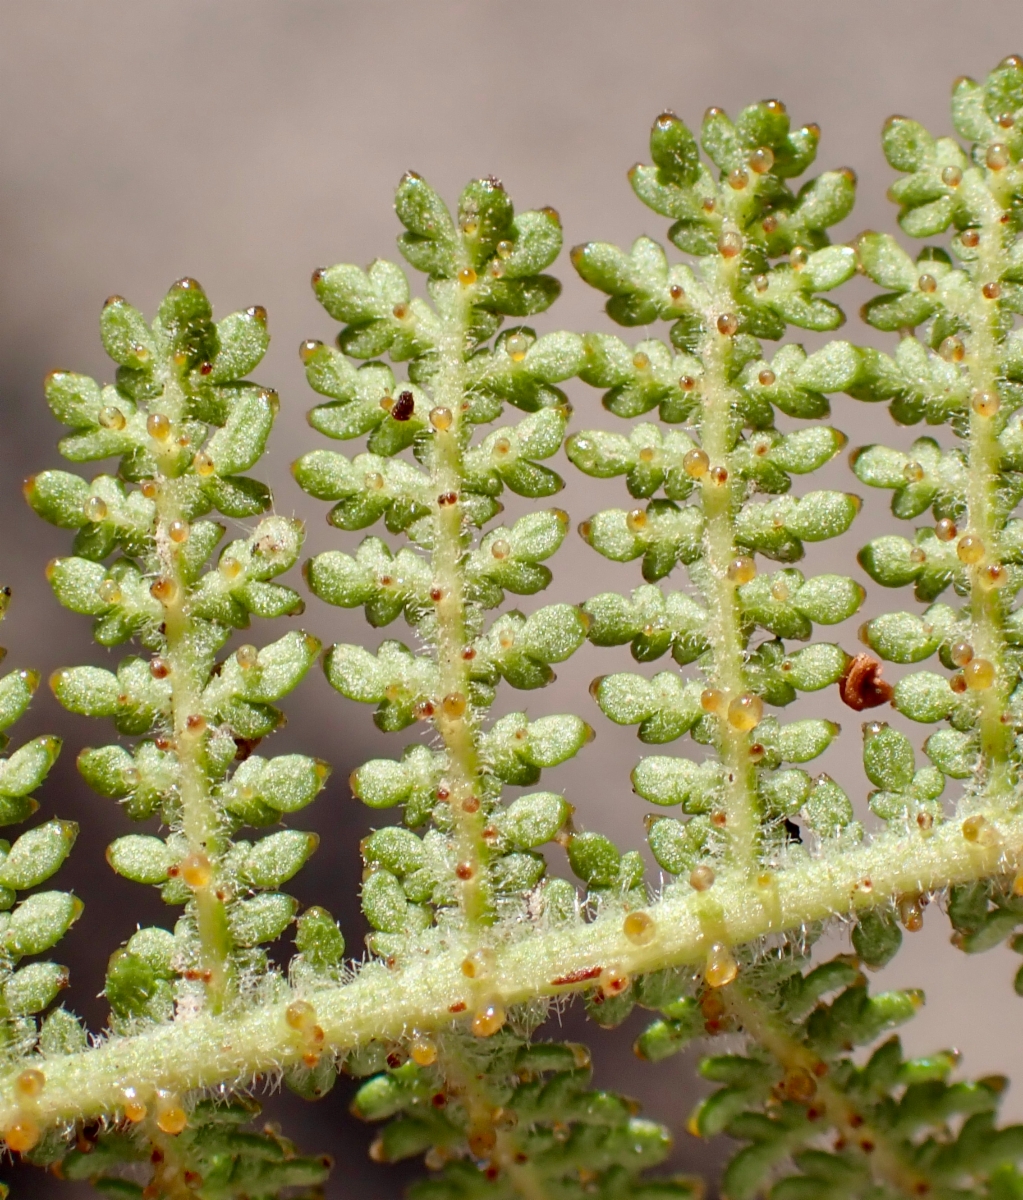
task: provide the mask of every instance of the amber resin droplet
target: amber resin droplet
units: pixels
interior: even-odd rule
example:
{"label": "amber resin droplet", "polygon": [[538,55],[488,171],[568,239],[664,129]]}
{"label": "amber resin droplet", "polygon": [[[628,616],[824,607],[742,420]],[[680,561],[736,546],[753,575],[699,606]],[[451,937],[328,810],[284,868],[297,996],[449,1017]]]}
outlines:
{"label": "amber resin droplet", "polygon": [[943,542],[947,542],[953,540],[957,535],[958,531],[954,522],[948,518],[943,518],[936,523],[935,530],[935,534],[938,539]]}
{"label": "amber resin droplet", "polygon": [[470,267],[463,267],[458,273],[458,281],[464,286],[470,286],[477,281],[477,275],[474,269]]}
{"label": "amber resin droplet", "polygon": [[605,996],[615,996],[623,994],[631,985],[631,979],[628,973],[615,963],[604,967],[600,972],[599,981],[599,987]]}
{"label": "amber resin droplet", "polygon": [[975,814],[965,819],[962,823],[961,829],[964,839],[970,842],[977,842],[983,829],[986,824],[986,820],[984,816],[980,814]]}
{"label": "amber resin droplet", "polygon": [[148,1114],[148,1106],[140,1098],[135,1087],[124,1088],[123,1112],[126,1120],[134,1124],[139,1123],[145,1119]]}
{"label": "amber resin droplet", "polygon": [[635,945],[648,945],[654,938],[656,934],[656,926],[654,920],[648,913],[641,911],[635,911],[627,914],[623,922],[623,931],[627,939]]}
{"label": "amber resin droplet", "polygon": [[742,236],[735,232],[729,231],[722,234],[718,239],[717,246],[719,253],[726,259],[734,258],[741,253],[743,246]]}
{"label": "amber resin droplet", "polygon": [[38,1123],[32,1118],[23,1116],[5,1128],[3,1136],[9,1150],[23,1154],[31,1150],[39,1141],[41,1133]]}
{"label": "amber resin droplet", "polygon": [[98,423],[104,428],[119,431],[125,428],[126,423],[126,419],[121,410],[114,406],[105,406],[98,412]]}
{"label": "amber resin droplet", "polygon": [[696,448],[687,452],[683,459],[683,469],[691,478],[698,479],[706,475],[710,464],[709,456],[702,449]]}
{"label": "amber resin droplet", "polygon": [[738,965],[730,950],[724,945],[720,943],[714,943],[709,949],[704,970],[704,977],[708,987],[717,988],[725,986],[733,982],[738,973]]}
{"label": "amber resin droplet", "polygon": [[974,648],[969,642],[962,640],[952,644],[949,650],[949,656],[954,665],[958,667],[964,666],[972,660],[974,656]]}
{"label": "amber resin droplet", "polygon": [[731,562],[726,570],[727,577],[731,582],[741,585],[749,582],[756,576],[756,568],[753,558],[746,556],[739,556]]}
{"label": "amber resin droplet", "polygon": [[438,1048],[436,1042],[427,1035],[418,1033],[413,1036],[410,1048],[410,1057],[418,1066],[425,1067],[431,1066],[436,1062],[438,1055]]}
{"label": "amber resin droplet", "polygon": [[159,577],[150,585],[150,592],[153,597],[165,605],[171,604],[176,598],[178,590],[176,584],[173,580],[166,577]]}
{"label": "amber resin droplet", "polygon": [[691,870],[689,877],[690,886],[697,891],[704,891],[709,889],[713,884],[715,880],[715,874],[712,868],[704,864],[699,864]]}
{"label": "amber resin droplet", "polygon": [[179,872],[182,879],[188,886],[194,889],[205,888],[209,883],[212,876],[212,870],[210,860],[202,852],[195,852],[186,856],[179,864]]}
{"label": "amber resin droplet", "polygon": [[149,436],[159,441],[165,441],[169,438],[171,431],[171,424],[169,419],[164,413],[154,412],[149,415],[147,419],[147,431]]}
{"label": "amber resin droplet", "polygon": [[988,390],[975,392],[970,402],[974,412],[983,417],[990,417],[995,415],[1000,407],[1000,399],[996,392]]}
{"label": "amber resin droplet", "polygon": [[758,725],[763,715],[763,703],[759,697],[752,693],[748,693],[733,699],[729,704],[727,713],[729,724],[741,731],[749,731]]}
{"label": "amber resin droplet", "polygon": [[158,1128],[163,1132],[172,1136],[176,1136],[183,1132],[187,1125],[187,1115],[179,1103],[171,1102],[158,1110],[156,1121]]}
{"label": "amber resin droplet", "polygon": [[91,496],[84,502],[83,511],[86,520],[92,523],[96,523],[104,520],[108,514],[108,510],[107,505],[103,499],[97,496]]}
{"label": "amber resin droplet", "polygon": [[39,1096],[45,1087],[46,1079],[44,1073],[36,1068],[27,1068],[19,1073],[15,1081],[15,1090],[22,1098],[33,1098]]}
{"label": "amber resin droplet", "polygon": [[211,476],[215,470],[215,466],[211,457],[204,451],[198,451],[193,458],[193,467],[197,475],[204,478]]}
{"label": "amber resin droplet", "polygon": [[242,670],[248,670],[256,666],[258,662],[258,652],[255,646],[248,644],[244,644],[238,648],[235,654],[235,658],[238,665]]}
{"label": "amber resin droplet", "polygon": [[900,920],[908,932],[919,932],[923,926],[923,912],[917,896],[903,897],[899,902],[898,907]]}
{"label": "amber resin droplet", "polygon": [[719,333],[723,336],[732,336],[738,331],[739,323],[738,319],[735,314],[729,313],[724,313],[719,315],[716,321],[716,327]]}
{"label": "amber resin droplet", "polygon": [[494,1002],[487,1005],[475,1013],[471,1025],[471,1032],[478,1037],[488,1037],[498,1032],[506,1022],[506,1014],[503,1006],[499,1003]]}
{"label": "amber resin droplet", "polygon": [[985,554],[985,547],[983,542],[980,538],[973,535],[967,535],[959,539],[957,546],[957,556],[964,564],[973,565],[981,561]]}
{"label": "amber resin droplet", "polygon": [[995,681],[995,669],[991,661],[981,658],[974,658],[963,667],[963,675],[967,685],[970,690],[980,691],[989,689]]}

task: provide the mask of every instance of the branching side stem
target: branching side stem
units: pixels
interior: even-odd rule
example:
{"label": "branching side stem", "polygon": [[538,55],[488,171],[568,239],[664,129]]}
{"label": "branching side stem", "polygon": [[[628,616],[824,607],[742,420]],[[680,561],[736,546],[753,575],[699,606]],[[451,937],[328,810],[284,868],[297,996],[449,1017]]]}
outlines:
{"label": "branching side stem", "polygon": [[465,347],[470,308],[466,287],[454,282],[438,289],[435,298],[443,327],[438,349],[439,368],[435,377],[431,472],[435,508],[432,559],[436,621],[436,648],[442,698],[435,719],[447,752],[450,774],[447,785],[455,829],[462,911],[470,924],[486,923],[492,915],[489,893],[485,885],[483,823],[479,792],[480,769],[477,756],[475,719],[469,701],[470,667],[466,655],[470,645],[462,564],[464,552],[463,512],[460,498],[464,445]]}
{"label": "branching side stem", "polygon": [[[157,516],[155,539],[159,564],[166,644],[166,663],[171,692],[174,751],[178,760],[182,829],[188,844],[188,854],[179,868],[183,879],[193,890],[200,943],[200,965],[211,1011],[220,1012],[230,990],[230,943],[223,892],[218,882],[217,861],[220,855],[220,823],[202,758],[206,724],[196,719],[204,680],[199,675],[201,658],[195,644],[195,628],[188,611],[188,588],[180,562],[180,550],[170,533],[173,522],[185,522],[174,485],[162,473],[157,477],[154,498]],[[164,393],[167,415],[176,423],[184,418],[184,398],[176,379],[169,378]],[[158,460],[173,457],[177,448],[172,439],[153,439]]]}

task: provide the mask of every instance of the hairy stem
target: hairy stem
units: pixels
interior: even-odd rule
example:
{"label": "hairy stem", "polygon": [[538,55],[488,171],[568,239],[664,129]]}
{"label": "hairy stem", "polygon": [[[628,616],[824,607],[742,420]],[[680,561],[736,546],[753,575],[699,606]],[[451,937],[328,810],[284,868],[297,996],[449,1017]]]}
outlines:
{"label": "hairy stem", "polygon": [[[976,411],[984,405],[972,404],[970,412],[968,482],[969,533],[981,539],[986,554],[970,568],[970,592],[971,636],[975,657],[988,660],[995,669],[995,683],[980,695],[979,725],[983,776],[990,795],[1008,794],[1012,787],[1009,757],[1011,730],[1002,719],[1014,681],[1004,662],[1003,606],[1000,588],[991,586],[989,570],[1000,565],[997,547],[999,528],[996,493],[1001,456],[992,415]],[[999,317],[997,304],[984,295],[984,287],[997,287],[1004,266],[1002,208],[991,198],[980,235],[979,258],[971,292],[970,328],[965,357],[974,397],[997,394],[998,352],[996,326]]]}
{"label": "hairy stem", "polygon": [[746,692],[741,617],[734,584],[728,576],[728,568],[736,557],[734,538],[735,494],[736,484],[731,466],[733,432],[732,399],[726,372],[730,338],[716,331],[717,313],[707,321],[712,331],[706,336],[701,355],[704,367],[700,429],[702,447],[710,460],[710,469],[702,476],[701,489],[705,517],[704,556],[700,579],[711,615],[708,627],[713,655],[712,685],[724,695],[718,710],[718,744],[725,771],[724,794],[728,860],[750,872],[754,867],[757,849],[759,818],[753,766],[749,753],[750,736],[728,720],[728,704]]}
{"label": "hairy stem", "polygon": [[479,797],[480,770],[477,755],[475,718],[469,703],[470,661],[466,656],[470,641],[462,564],[464,549],[463,516],[459,493],[463,476],[462,459],[468,432],[464,429],[465,365],[466,334],[470,309],[466,288],[455,282],[436,298],[444,327],[438,348],[439,368],[434,380],[435,415],[430,479],[434,490],[433,592],[436,618],[436,648],[442,698],[434,718],[447,752],[450,773],[447,783],[449,801],[454,818],[461,908],[470,924],[484,923],[492,916],[489,892],[485,885],[483,828],[484,820]]}
{"label": "hairy stem", "polygon": [[[493,1001],[507,1006],[583,990],[606,963],[632,975],[705,960],[707,936],[700,916],[706,896],[713,895],[719,908],[718,937],[734,946],[843,913],[887,904],[893,894],[917,893],[1017,870],[1023,863],[1023,818],[993,806],[986,812],[985,837],[968,842],[958,821],[949,821],[929,835],[888,833],[872,842],[782,871],[752,890],[744,871],[722,872],[710,893],[670,892],[647,909],[656,931],[652,941],[639,947],[624,934],[622,914],[609,907],[591,923],[572,923],[498,948],[487,986]],[[132,1038],[114,1038],[89,1051],[45,1060],[46,1086],[33,1102],[35,1118],[43,1124],[91,1118],[116,1111],[123,1100],[123,1088],[141,1083],[181,1091],[233,1081],[245,1082],[299,1062],[306,1047],[297,1044],[285,1016],[292,994],[235,1016],[203,1013],[190,1020],[157,1026]],[[368,963],[352,982],[310,993],[328,1048],[341,1053],[374,1040],[397,1040],[410,1030],[444,1030],[476,1001],[474,985],[461,970],[467,947],[463,943],[394,971],[379,962]],[[18,1119],[21,1107],[13,1071],[0,1082],[0,1129]]]}
{"label": "hairy stem", "polygon": [[[181,869],[183,877],[193,890],[200,943],[200,969],[206,985],[208,1002],[215,1013],[221,1010],[230,987],[229,968],[230,937],[228,933],[225,907],[217,878],[216,862],[219,856],[220,824],[202,759],[205,723],[197,718],[203,681],[200,677],[194,627],[189,614],[187,582],[181,567],[179,545],[172,536],[172,524],[185,522],[173,482],[161,474],[156,480],[155,499],[157,513],[156,536],[161,601],[164,607],[165,657],[171,691],[174,752],[178,762],[182,826],[189,850]],[[171,415],[180,418],[184,397],[173,379],[164,393],[178,411]]]}

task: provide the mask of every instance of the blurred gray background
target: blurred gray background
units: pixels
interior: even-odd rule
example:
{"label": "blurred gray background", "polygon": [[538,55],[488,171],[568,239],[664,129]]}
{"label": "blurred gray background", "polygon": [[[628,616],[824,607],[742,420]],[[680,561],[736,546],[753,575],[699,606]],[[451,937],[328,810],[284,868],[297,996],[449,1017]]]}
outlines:
{"label": "blurred gray background", "polygon": [[[43,578],[46,561],[69,550],[69,537],[34,517],[21,499],[22,476],[61,463],[40,382],[54,366],[112,377],[96,331],[102,299],[117,291],[151,314],[167,286],[186,272],[202,280],[220,315],[257,302],[268,307],[273,344],[257,379],[280,390],[282,411],[260,474],[274,485],[277,510],[307,519],[311,552],[359,540],[327,529],[323,505],[302,495],[287,471],[292,458],[323,441],[302,420],[312,402],[296,352],[301,338],[334,336],[335,328],[313,299],[307,280],[315,266],[395,255],[392,190],[404,169],[418,169],[452,202],[468,177],[495,172],[521,208],[550,204],[561,211],[567,246],[593,238],[628,243],[642,232],[664,239],[666,224],[633,199],[624,172],[645,154],[650,121],[667,106],[695,125],[709,103],[734,111],[754,99],[781,97],[796,122],[823,126],[819,168],[854,167],[862,199],[836,237],[895,226],[877,134],[886,115],[901,111],[946,134],[949,85],[960,74],[982,75],[1008,53],[1023,50],[1023,17],[1017,0],[860,0],[856,3],[567,0],[355,2],[351,0],[78,0],[8,0],[0,6],[0,461],[1,578],[15,589],[3,636],[11,665],[40,668],[117,660],[91,642],[88,619],[61,613]],[[114,877],[103,860],[104,846],[131,826],[116,805],[89,794],[73,767],[80,748],[110,740],[108,728],[64,714],[44,687],[16,737],[57,730],[65,739],[65,752],[42,794],[43,812],[79,820],[82,834],[63,879],[84,897],[87,913],[59,948],[74,974],[70,1003],[98,1030],[106,1016],[99,993],[107,955],[141,923],[171,920],[154,893]],[[272,750],[300,749],[330,759],[336,771],[325,795],[297,820],[327,836],[294,891],[336,912],[356,953],[364,932],[356,897],[360,874],[357,845],[372,821],[347,792],[347,775],[364,757],[394,753],[417,732],[387,739],[375,732],[368,710],[341,699],[316,671],[286,704],[291,722]],[[971,960],[948,947],[948,924],[935,909],[880,983],[924,986],[928,1005],[903,1037],[913,1052],[956,1044],[970,1072],[1023,1074],[1014,956],[1002,950]],[[602,720],[585,692],[591,676],[627,666],[628,654],[583,648],[544,693],[502,695],[499,711],[583,711],[599,729],[595,743],[550,778],[578,808],[579,822],[640,846],[644,805],[629,791],[628,774],[641,750],[633,735]],[[683,1131],[696,1092],[690,1055],[649,1068],[628,1051],[640,1021],[612,1034],[595,1032],[597,1078],[636,1095],[677,1134],[673,1166],[714,1168],[725,1147],[705,1147]],[[268,1108],[309,1151],[332,1151],[341,1161],[328,1194],[377,1199],[399,1195],[409,1170],[372,1166],[364,1155],[372,1133],[346,1114],[351,1088],[345,1081],[315,1107],[284,1097]],[[555,586],[523,606],[637,586],[639,567],[607,565],[572,536],[554,562]],[[863,804],[858,722],[832,691],[798,707],[843,721],[846,732],[821,764]],[[539,328],[608,328],[599,297],[575,279],[565,256],[556,266],[565,294]],[[812,550],[810,569],[849,569],[856,549],[888,519],[886,495],[873,495],[848,536]],[[895,428],[884,411],[839,398],[834,419],[856,444],[880,438],[906,446],[914,432]],[[302,623],[326,641],[381,638],[361,618],[312,601]],[[569,470],[562,501],[575,520],[625,500],[624,484],[593,485]],[[614,424],[591,389],[571,384],[577,427]],[[27,1197],[85,1193],[40,1175],[7,1170]],[[858,280],[843,291],[851,339],[872,340],[854,314],[868,293]],[[866,614],[914,602],[872,589]],[[854,485],[844,457],[826,472],[831,486]],[[834,636],[851,649],[861,615]],[[1006,1109],[1023,1118],[1023,1084]],[[579,1015],[564,1020],[578,1035]]]}

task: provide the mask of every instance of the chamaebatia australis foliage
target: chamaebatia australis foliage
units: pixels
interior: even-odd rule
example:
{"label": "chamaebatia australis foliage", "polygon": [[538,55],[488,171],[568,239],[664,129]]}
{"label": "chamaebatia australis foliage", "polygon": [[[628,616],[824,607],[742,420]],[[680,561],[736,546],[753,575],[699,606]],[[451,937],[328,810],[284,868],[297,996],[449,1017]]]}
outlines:
{"label": "chamaebatia australis foliage", "polygon": [[[327,762],[263,752],[287,696],[322,654],[316,636],[294,626],[268,637],[263,622],[304,612],[300,591],[274,580],[302,560],[303,529],[253,476],[279,410],[276,394],[248,380],[268,348],[267,314],[257,306],[215,321],[203,288],[187,277],[172,286],[152,323],[116,295],[104,305],[100,329],[116,383],[56,371],[45,387],[71,463],[117,460],[105,475],[44,471],[25,483],[37,514],[75,533],[71,553],[46,569],[59,602],[92,618],[100,645],[136,647],[115,669],[70,665],[49,681],[65,709],[113,721],[119,740],[78,753],[86,783],[159,831],[118,837],[106,855],[113,872],[160,890],[170,917],[113,949],[106,978],[109,1026],[91,1037],[59,997],[68,973],[43,957],[82,913],[79,900],[48,885],[75,842],[75,825],[53,817],[0,844],[1,1131],[9,1151],[119,1198],[235,1198],[314,1193],[329,1170],[272,1129],[254,1132],[253,1080],[265,1076],[315,1100],[344,1072],[364,1078],[353,1111],[380,1126],[369,1154],[379,1162],[425,1156],[416,1200],[656,1200],[700,1194],[699,1180],[657,1173],[671,1138],[624,1097],[592,1087],[590,1050],[547,1038],[549,1005],[579,993],[596,1025],[617,1026],[637,1005],[652,1011],[635,1053],[652,1062],[708,1038],[701,1074],[719,1085],[688,1118],[689,1133],[738,1140],[720,1187],[729,1200],[921,1196],[1023,1198],[1023,1127],[995,1125],[1003,1078],[953,1082],[954,1052],[907,1059],[893,1030],[923,1002],[914,990],[870,993],[863,970],[884,965],[937,901],[965,953],[1023,941],[1023,607],[1023,521],[1013,516],[1023,487],[1023,59],[953,87],[953,139],[893,117],[882,133],[903,235],[929,241],[915,258],[889,233],[832,245],[828,233],[854,206],[853,172],[810,174],[821,133],[767,100],[730,117],[711,107],[697,139],[675,114],[659,115],[631,184],[682,256],[644,235],[627,250],[595,241],[572,250],[572,265],[638,342],[603,333],[537,332],[526,322],[557,299],[561,224],[554,209],[518,212],[496,178],[472,180],[452,212],[419,174],[407,173],[396,192],[400,253],[426,287],[393,261],[316,270],[314,294],[340,328],[335,345],[303,343],[314,430],[337,443],[367,438],[356,454],[318,444],[294,464],[295,480],[350,537],[303,563],[313,631],[329,605],[363,609],[370,626],[409,625],[377,648],[334,644],[321,657],[330,684],[347,699],[372,704],[379,729],[404,734],[404,749],[355,770],[350,792],[375,813],[362,846],[367,955],[350,961],[335,918],[285,890],[317,844],[291,821],[327,784]],[[805,544],[847,534],[861,505],[856,495],[799,484],[844,449],[826,397],[840,393],[937,428],[906,452],[868,444],[849,458],[860,484],[893,490],[892,514],[914,528],[871,540],[858,559],[876,585],[914,588],[914,605],[870,619],[851,649],[814,630],[852,618],[866,594],[851,577],[800,571]],[[631,500],[582,519],[577,531],[597,554],[642,567],[635,590],[574,604],[508,601],[541,593],[573,521],[552,502],[563,481],[549,463],[564,448],[571,467],[599,480],[622,476]],[[645,804],[648,853],[618,847],[542,775],[584,751],[604,719],[635,727],[648,752],[607,785]],[[585,643],[630,647],[637,669],[598,677],[571,715],[489,714],[499,687],[538,689]],[[866,803],[806,768],[840,733],[832,719],[784,719],[798,694],[828,690],[828,711],[862,711]],[[0,822],[26,822],[60,744],[42,736],[0,762]],[[886,351],[819,336],[808,353],[788,328],[829,335],[845,318],[830,296],[859,270],[882,289],[861,316],[893,341]],[[37,679],[24,669],[0,679],[0,728],[26,708]],[[850,951],[827,959],[818,940],[844,920]],[[597,388],[609,418],[572,417],[565,381],[589,414]],[[887,704],[926,732],[915,739],[874,712]],[[505,490],[532,501],[519,519],[500,524]],[[266,949],[285,934],[295,943],[285,972]]]}

